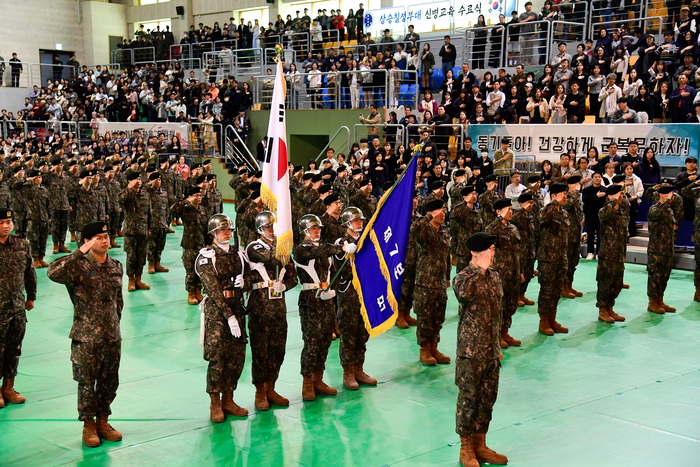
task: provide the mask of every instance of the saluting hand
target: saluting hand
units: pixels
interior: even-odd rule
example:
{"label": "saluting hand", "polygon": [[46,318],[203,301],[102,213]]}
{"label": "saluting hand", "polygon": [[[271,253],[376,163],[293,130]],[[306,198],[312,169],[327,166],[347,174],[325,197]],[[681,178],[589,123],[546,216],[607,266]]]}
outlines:
{"label": "saluting hand", "polygon": [[97,237],[96,236],[88,240],[84,241],[83,245],[81,245],[80,250],[83,254],[87,254],[91,249],[91,248],[95,243],[97,241]]}

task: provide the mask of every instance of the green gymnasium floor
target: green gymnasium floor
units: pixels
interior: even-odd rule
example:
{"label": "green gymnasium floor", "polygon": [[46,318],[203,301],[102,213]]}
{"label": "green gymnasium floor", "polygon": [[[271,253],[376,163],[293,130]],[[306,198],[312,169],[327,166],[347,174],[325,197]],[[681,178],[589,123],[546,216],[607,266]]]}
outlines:
{"label": "green gymnasium floor", "polygon": [[[206,366],[199,345],[199,313],[196,306],[187,306],[179,249],[180,227],[170,235],[162,263],[171,273],[143,276],[153,289],[126,294],[122,323],[123,351],[118,396],[113,405],[113,425],[125,435],[122,443],[105,443],[97,449],[83,448],[76,408],[76,383],[72,381],[68,335],[72,320],[72,307],[64,287],[47,280],[45,269],[39,271],[39,291],[35,309],[28,313],[29,320],[16,388],[29,399],[27,404],[0,409],[0,466],[198,466],[221,465],[250,466],[458,466],[459,439],[454,430],[456,395],[453,364],[426,368],[419,364],[414,330],[393,329],[368,343],[366,371],[379,379],[380,385],[355,392],[343,390],[337,340],[332,344],[327,381],[341,390],[338,396],[302,403],[299,361],[302,344],[297,306],[298,288],[287,295],[289,328],[288,350],[277,390],[291,399],[291,407],[255,413],[249,354],[235,400],[252,412],[246,419],[228,419],[224,424],[212,425],[208,418],[208,397],[204,391]],[[505,350],[499,396],[487,441],[493,448],[509,456],[511,466],[700,466],[700,304],[693,302],[693,273],[674,270],[665,300],[679,312],[660,316],[646,312],[646,275],[644,266],[628,264],[625,279],[632,287],[622,292],[616,311],[628,317],[624,324],[610,325],[598,322],[595,304],[595,262],[581,261],[574,286],[585,294],[581,299],[561,301],[559,322],[570,328],[570,334],[547,338],[537,333],[536,306],[518,309],[511,334],[523,340],[523,347]],[[457,305],[451,290],[441,349],[455,356]],[[536,300],[538,286],[534,281],[527,296]],[[123,262],[125,253],[119,248],[113,255]]]}

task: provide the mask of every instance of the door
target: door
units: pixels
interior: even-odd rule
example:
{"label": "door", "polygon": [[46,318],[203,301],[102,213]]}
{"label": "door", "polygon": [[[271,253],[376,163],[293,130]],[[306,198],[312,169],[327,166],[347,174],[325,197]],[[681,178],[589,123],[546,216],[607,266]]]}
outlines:
{"label": "door", "polygon": [[68,61],[74,52],[69,51],[47,50],[40,50],[40,67],[41,85],[45,85],[48,79],[55,81],[63,79],[69,80],[71,76],[71,67],[67,65]]}

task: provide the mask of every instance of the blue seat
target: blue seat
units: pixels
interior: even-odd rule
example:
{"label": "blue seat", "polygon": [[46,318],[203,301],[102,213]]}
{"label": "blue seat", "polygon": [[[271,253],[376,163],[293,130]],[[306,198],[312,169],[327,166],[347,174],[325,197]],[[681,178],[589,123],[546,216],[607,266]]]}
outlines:
{"label": "blue seat", "polygon": [[400,105],[409,106],[415,106],[416,104],[414,101],[416,86],[415,84],[407,85],[409,84],[402,84],[400,88],[400,92],[399,101]]}
{"label": "blue seat", "polygon": [[442,69],[436,66],[435,67],[432,74],[430,79],[431,87],[431,88],[435,89],[439,89],[442,83],[443,80]]}

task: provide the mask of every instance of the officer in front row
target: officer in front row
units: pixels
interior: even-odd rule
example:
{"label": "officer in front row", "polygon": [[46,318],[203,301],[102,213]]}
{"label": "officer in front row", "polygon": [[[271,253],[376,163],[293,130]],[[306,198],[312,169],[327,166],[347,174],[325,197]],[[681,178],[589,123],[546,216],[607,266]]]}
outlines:
{"label": "officer in front row", "polygon": [[122,435],[111,427],[108,420],[119,383],[119,369],[121,353],[121,341],[120,324],[123,306],[122,286],[123,268],[121,263],[107,255],[111,243],[106,222],[93,222],[85,225],[81,231],[82,246],[70,255],[63,256],[50,264],[47,275],[50,280],[65,285],[74,306],[73,325],[69,336],[72,340],[71,353],[74,380],[78,383],[78,404],[79,420],[84,422],[82,438],[85,447],[98,447],[103,439],[113,442],[121,441]]}
{"label": "officer in front row", "polygon": [[203,323],[202,327],[204,359],[209,361],[206,380],[206,391],[210,396],[210,420],[215,423],[225,422],[225,414],[243,417],[248,415],[248,410],[240,407],[233,401],[233,395],[244,366],[247,339],[245,329],[245,309],[243,305],[243,294],[248,288],[244,278],[247,269],[244,251],[238,247],[238,243],[230,244],[234,230],[234,225],[230,218],[223,214],[216,214],[208,221],[208,230],[214,239],[212,245],[201,249],[194,264],[195,270],[201,281],[206,297],[200,307],[203,312]]}
{"label": "officer in front row", "polygon": [[497,398],[502,353],[501,348],[501,302],[503,295],[502,283],[498,272],[491,268],[496,253],[494,245],[497,236],[478,231],[467,240],[467,247],[472,255],[470,263],[453,279],[453,290],[459,302],[459,317],[455,382],[459,389],[456,411],[456,431],[461,439],[460,462],[464,467],[479,467],[480,462],[501,465],[507,464],[508,458],[488,448],[484,441],[492,416],[492,410]]}

